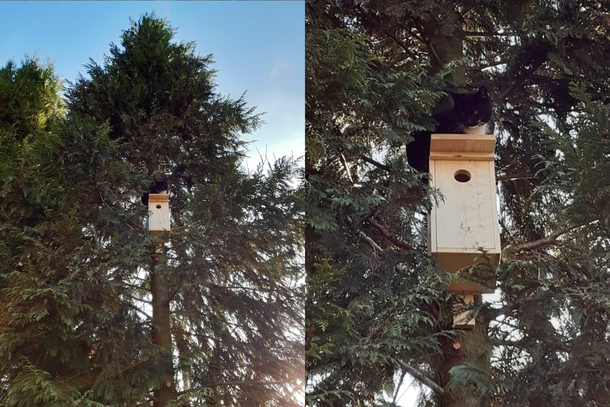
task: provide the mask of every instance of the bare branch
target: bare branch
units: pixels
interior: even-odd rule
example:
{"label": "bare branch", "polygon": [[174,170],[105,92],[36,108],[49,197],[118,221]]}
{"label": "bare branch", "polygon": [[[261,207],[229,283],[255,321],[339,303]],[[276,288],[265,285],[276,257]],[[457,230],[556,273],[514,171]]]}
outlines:
{"label": "bare branch", "polygon": [[245,385],[272,385],[293,383],[295,381],[286,381],[236,381],[218,382],[209,384],[209,385],[200,386],[190,389],[182,391],[177,393],[177,396],[181,396],[188,393],[199,391],[203,389],[219,386],[233,386],[238,385],[236,386]]}
{"label": "bare branch", "polygon": [[163,301],[162,305],[165,306],[169,305],[175,296],[180,292],[180,288],[176,288],[169,294],[167,299],[164,301]]}
{"label": "bare branch", "polygon": [[[504,307],[500,308],[487,308],[487,314],[491,320],[496,320],[502,315],[506,316],[519,308],[531,302],[536,301],[540,298],[541,294],[542,293],[538,292],[527,297],[522,298],[515,302]],[[504,323],[508,325],[507,321],[502,323]]]}
{"label": "bare branch", "polygon": [[517,174],[505,175],[497,177],[496,178],[496,182],[500,182],[511,181],[517,180],[532,179],[536,178],[535,175],[525,173],[523,174]]}
{"label": "bare branch", "polygon": [[148,304],[152,304],[152,302],[150,301],[139,298],[126,293],[123,293],[121,294],[135,301],[142,302]]}
{"label": "bare branch", "polygon": [[515,36],[515,34],[513,33],[500,33],[486,32],[482,32],[464,31],[464,34],[469,37],[489,37],[500,36],[498,37],[507,36]]}
{"label": "bare branch", "polygon": [[129,287],[139,290],[150,291],[149,289],[142,286],[140,286],[132,284],[122,281],[121,280],[118,284]]}
{"label": "bare branch", "polygon": [[190,225],[185,225],[178,227],[176,227],[172,228],[171,233],[174,233],[181,230],[186,229],[192,226],[192,224],[188,224]]}
{"label": "bare branch", "polygon": [[202,338],[209,339],[216,342],[220,342],[220,339],[207,335],[199,333],[195,333],[189,332],[183,329],[176,328],[172,328],[172,333],[177,334],[189,336],[198,338]]}
{"label": "bare branch", "polygon": [[353,178],[352,177],[351,172],[347,163],[347,161],[343,153],[340,153],[340,155],[341,161],[343,165],[347,175],[351,183],[354,184]]}
{"label": "bare branch", "polygon": [[513,246],[508,246],[505,250],[514,252],[534,250],[548,245],[553,245],[557,243],[557,238],[573,230],[581,227],[586,226],[597,221],[595,220],[587,223],[583,223],[573,224],[566,227],[558,230],[552,233],[545,237],[538,240]]}
{"label": "bare branch", "polygon": [[397,385],[396,388],[393,398],[393,403],[396,403],[398,393],[402,385],[404,378],[406,374],[406,371],[403,370],[401,374],[401,376]]}
{"label": "bare branch", "polygon": [[364,155],[362,155],[360,156],[362,160],[377,167],[386,171],[390,172],[390,167]]}
{"label": "bare branch", "polygon": [[376,250],[380,252],[384,252],[384,249],[379,246],[375,241],[364,233],[365,232],[360,231],[359,234],[361,236]]}
{"label": "bare branch", "polygon": [[383,30],[383,33],[387,35],[389,37],[394,41],[395,41],[397,45],[401,47],[405,52],[408,55],[414,60],[416,60],[416,57],[407,46],[394,35],[386,30]]}
{"label": "bare branch", "polygon": [[129,303],[127,303],[127,307],[128,306],[133,309],[137,312],[138,312],[145,316],[148,320],[152,320],[152,317],[133,304]]}
{"label": "bare branch", "polygon": [[414,33],[411,29],[411,34],[417,39],[421,41],[428,49],[433,59],[438,62],[442,62],[434,47],[431,42],[426,39],[423,35],[424,30],[421,28],[415,19],[411,19],[416,27],[417,27],[415,32]]}
{"label": "bare branch", "polygon": [[408,243],[401,240],[400,240],[394,236],[393,236],[378,223],[375,220],[371,219],[369,220],[371,224],[371,225],[381,232],[382,235],[389,241],[393,244],[398,247],[406,250],[411,249],[411,247]]}
{"label": "bare branch", "polygon": [[99,245],[99,241],[97,233],[94,225],[91,225],[94,236],[95,247],[99,250],[100,246]]}
{"label": "bare branch", "polygon": [[442,396],[445,392],[445,390],[433,380],[429,378],[426,374],[418,369],[407,364],[402,361],[397,359],[397,361],[403,369],[413,377],[428,387],[432,390],[437,394]]}

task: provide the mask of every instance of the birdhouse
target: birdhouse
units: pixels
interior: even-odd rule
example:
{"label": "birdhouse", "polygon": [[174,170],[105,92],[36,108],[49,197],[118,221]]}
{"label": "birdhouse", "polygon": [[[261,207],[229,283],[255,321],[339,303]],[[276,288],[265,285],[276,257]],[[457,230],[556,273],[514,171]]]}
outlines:
{"label": "birdhouse", "polygon": [[[449,134],[432,134],[430,152],[430,172],[432,179],[432,186],[439,189],[444,198],[432,211],[429,217],[429,253],[445,271],[455,273],[462,268],[474,265],[484,250],[490,258],[493,267],[499,264],[501,250],[499,233],[494,164],[495,137],[491,135]],[[447,291],[462,294],[472,294],[493,293],[494,290],[471,281],[461,280],[450,285]]]}
{"label": "birdhouse", "polygon": [[150,193],[148,197],[149,216],[148,223],[148,227],[151,234],[156,237],[166,231],[170,231],[170,227],[169,198],[169,194],[154,194]]}

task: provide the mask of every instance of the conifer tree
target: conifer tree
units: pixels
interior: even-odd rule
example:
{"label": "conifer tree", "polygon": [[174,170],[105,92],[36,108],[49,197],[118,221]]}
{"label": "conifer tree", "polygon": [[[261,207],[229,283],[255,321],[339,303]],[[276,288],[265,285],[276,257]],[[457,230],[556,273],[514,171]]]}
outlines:
{"label": "conifer tree", "polygon": [[[396,390],[405,373],[430,390],[421,394],[420,405],[501,405],[542,406],[605,405],[610,356],[606,348],[608,331],[607,236],[607,107],[610,88],[610,67],[602,62],[610,49],[610,11],[604,2],[578,1],[565,2],[373,1],[320,1],[307,5],[307,164],[308,194],[307,271],[311,289],[307,301],[307,404],[319,406],[395,405]],[[407,169],[399,143],[406,144],[415,130],[434,128],[429,115],[443,90],[471,90],[483,85],[491,90],[497,130],[496,165],[504,259],[496,274],[502,298],[498,303],[478,303],[470,310],[481,328],[458,365],[444,372],[447,348],[458,335],[447,321],[451,302],[429,280],[435,278],[434,266],[426,256],[424,215],[436,196],[416,187],[417,174]],[[427,295],[402,318],[387,312],[407,303],[426,287]],[[464,74],[465,87],[455,79]]]}
{"label": "conifer tree", "polygon": [[[29,194],[23,199],[42,208],[41,215],[24,226],[10,213],[2,227],[21,239],[11,252],[12,236],[4,235],[0,246],[10,260],[3,263],[0,308],[1,404],[8,406],[74,406],[267,405],[296,406],[303,373],[301,327],[303,315],[300,259],[298,255],[302,242],[300,192],[291,185],[298,173],[294,160],[283,158],[248,175],[240,167],[244,144],[238,137],[259,127],[259,115],[247,107],[244,97],[234,100],[217,93],[211,56],[196,56],[193,43],[172,43],[174,32],[167,22],[152,15],[144,15],[122,34],[120,46],[112,45],[102,67],[92,61],[87,67],[89,78],[81,77],[67,89],[67,115],[46,138],[32,148],[32,159],[23,166],[34,176],[36,195]],[[157,253],[146,224],[148,210],[141,198],[156,180],[169,184],[172,231],[166,235],[165,253]],[[0,204],[9,206],[15,201],[3,194]]]}

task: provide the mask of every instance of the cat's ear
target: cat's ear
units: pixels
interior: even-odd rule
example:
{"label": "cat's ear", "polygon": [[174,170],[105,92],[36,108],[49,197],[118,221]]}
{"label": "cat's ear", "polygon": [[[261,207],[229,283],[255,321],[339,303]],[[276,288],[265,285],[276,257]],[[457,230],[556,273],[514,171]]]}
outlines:
{"label": "cat's ear", "polygon": [[487,99],[489,98],[487,90],[485,86],[481,86],[477,92],[477,96],[481,99]]}

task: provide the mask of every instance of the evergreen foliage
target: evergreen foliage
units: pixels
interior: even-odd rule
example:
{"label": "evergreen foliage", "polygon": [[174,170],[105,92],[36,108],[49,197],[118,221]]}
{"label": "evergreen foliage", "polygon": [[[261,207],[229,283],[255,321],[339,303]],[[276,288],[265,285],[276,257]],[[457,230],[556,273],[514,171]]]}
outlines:
{"label": "evergreen foliage", "polygon": [[[299,205],[302,192],[291,185],[300,173],[293,159],[283,158],[248,175],[240,167],[244,144],[238,137],[260,126],[259,116],[247,106],[243,97],[235,100],[219,95],[214,84],[211,56],[197,56],[192,43],[174,44],[172,27],[154,15],[144,15],[122,34],[120,46],[112,45],[102,67],[92,61],[87,67],[89,78],[81,77],[67,89],[67,116],[62,118],[62,103],[38,103],[38,98],[61,101],[52,69],[27,62],[17,69],[9,63],[1,86],[10,86],[21,70],[38,70],[55,89],[32,92],[33,103],[22,93],[9,94],[10,103],[23,109],[26,116],[53,117],[53,126],[22,130],[19,115],[3,116],[1,153],[15,158],[2,166],[0,205],[13,210],[2,211],[0,248],[3,256],[0,285],[0,406],[121,406],[296,405],[303,378],[302,330],[303,304],[301,279],[302,209]],[[169,182],[172,232],[165,235],[165,252],[158,254],[146,224],[148,209],[140,201],[153,181],[163,179]],[[38,86],[30,74],[25,81],[29,87]],[[20,185],[14,179],[29,180]]]}
{"label": "evergreen foliage", "polygon": [[[608,96],[610,92],[610,67],[605,62],[610,51],[610,11],[604,2],[588,1],[553,2],[387,1],[318,0],[307,3],[307,152],[306,161],[307,191],[306,266],[310,288],[306,305],[307,404],[321,406],[390,405],[397,378],[403,369],[434,392],[422,392],[419,404],[447,406],[455,396],[458,405],[556,406],[599,406],[606,405],[610,355],[608,347],[608,199]],[[465,363],[446,371],[447,346],[455,336],[447,322],[449,305],[434,264],[426,257],[425,212],[435,199],[405,162],[404,147],[414,131],[434,128],[429,115],[445,90],[474,89],[484,85],[491,91],[497,130],[496,163],[504,260],[496,274],[501,300],[495,304],[477,302],[470,308],[480,328],[466,337],[477,345],[469,350]],[[410,318],[399,319],[398,305]]]}
{"label": "evergreen foliage", "polygon": [[431,205],[420,191],[421,177],[409,170],[404,151],[404,143],[410,131],[430,128],[433,122],[424,114],[440,97],[444,82],[441,76],[430,77],[423,66],[405,65],[397,69],[394,61],[380,54],[376,44],[363,33],[352,29],[348,21],[337,23],[311,18],[311,13],[330,4],[310,3],[308,7],[306,75],[307,115],[306,161],[307,187],[306,267],[308,274],[308,298],[306,306],[306,341],[308,384],[307,403],[313,405],[367,405],[379,400],[379,391],[394,389],[393,372],[397,370],[397,359],[420,365],[427,364],[430,354],[439,353],[437,335],[448,334],[438,329],[439,303],[444,297],[442,278],[425,254],[425,233],[418,215]]}

